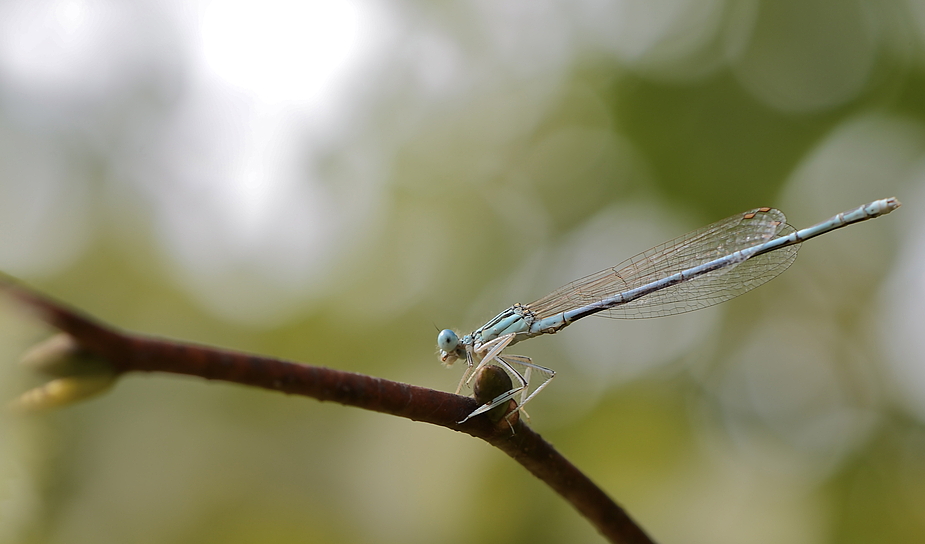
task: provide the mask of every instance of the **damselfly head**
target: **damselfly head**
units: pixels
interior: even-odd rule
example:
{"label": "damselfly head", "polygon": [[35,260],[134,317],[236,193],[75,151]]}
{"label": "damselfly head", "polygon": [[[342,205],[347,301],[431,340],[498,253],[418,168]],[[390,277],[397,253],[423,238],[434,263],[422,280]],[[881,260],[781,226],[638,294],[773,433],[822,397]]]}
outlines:
{"label": "damselfly head", "polygon": [[440,360],[447,366],[452,365],[458,358],[457,349],[459,346],[459,340],[458,336],[454,331],[447,329],[440,331],[437,340],[438,348],[440,351]]}

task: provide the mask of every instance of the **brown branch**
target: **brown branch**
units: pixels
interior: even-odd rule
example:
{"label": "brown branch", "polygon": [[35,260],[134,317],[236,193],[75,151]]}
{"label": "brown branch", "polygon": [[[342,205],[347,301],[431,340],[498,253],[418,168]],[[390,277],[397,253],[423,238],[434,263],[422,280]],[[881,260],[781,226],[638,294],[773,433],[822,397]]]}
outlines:
{"label": "brown branch", "polygon": [[475,417],[461,425],[456,424],[477,407],[476,401],[470,398],[369,376],[214,348],[165,340],[120,332],[12,281],[0,279],[0,288],[37,312],[44,321],[70,335],[83,351],[108,361],[118,374],[134,371],[177,373],[242,384],[339,403],[438,425],[483,439],[506,453],[567,500],[610,541],[616,543],[653,543],[650,539],[616,503],[538,434],[517,418],[511,425],[504,420],[494,424],[485,416]]}

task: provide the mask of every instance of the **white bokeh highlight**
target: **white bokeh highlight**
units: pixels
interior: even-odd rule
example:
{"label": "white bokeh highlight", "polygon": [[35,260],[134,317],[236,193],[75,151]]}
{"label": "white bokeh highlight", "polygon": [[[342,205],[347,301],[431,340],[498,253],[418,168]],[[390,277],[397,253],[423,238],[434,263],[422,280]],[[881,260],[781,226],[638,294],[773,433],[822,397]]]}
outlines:
{"label": "white bokeh highlight", "polygon": [[176,278],[203,305],[224,318],[269,326],[284,320],[328,288],[338,262],[377,218],[376,210],[382,179],[373,173],[382,169],[361,159],[348,174],[335,180],[321,172],[320,160],[343,143],[357,115],[357,93],[350,90],[388,41],[388,24],[374,4],[345,0],[336,2],[210,2],[203,7],[199,26],[191,28],[198,66],[172,124],[167,127],[156,162],[170,165],[168,172],[156,164],[136,176],[140,192],[153,205],[158,237],[171,261]]}
{"label": "white bokeh highlight", "polygon": [[[897,394],[897,401],[921,421],[925,421],[925,254],[922,250],[925,245],[925,219],[921,213],[912,213],[902,219],[904,234],[901,239],[896,263],[884,287],[879,311],[875,316],[877,329],[882,351],[887,361],[890,381]],[[910,190],[905,194],[904,207],[908,210],[921,210],[925,204],[925,160],[919,164],[919,169],[910,179]]]}
{"label": "white bokeh highlight", "polygon": [[87,179],[79,173],[82,165],[55,153],[40,139],[27,138],[0,129],[0,194],[0,269],[11,274],[26,277],[51,275],[60,268],[72,263],[86,248],[93,230],[86,185]]}

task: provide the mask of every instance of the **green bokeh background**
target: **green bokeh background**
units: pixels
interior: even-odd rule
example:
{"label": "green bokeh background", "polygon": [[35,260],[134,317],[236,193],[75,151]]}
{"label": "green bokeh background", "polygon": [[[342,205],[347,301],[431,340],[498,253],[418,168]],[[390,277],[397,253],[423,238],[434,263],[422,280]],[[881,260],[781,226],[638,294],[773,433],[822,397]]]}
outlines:
{"label": "green bokeh background", "polygon": [[[616,3],[379,2],[408,31],[452,44],[464,67],[450,83],[424,93],[407,63],[432,42],[401,41],[376,71],[350,81],[358,110],[334,144],[304,147],[305,183],[335,195],[328,207],[363,201],[363,213],[328,234],[335,250],[305,255],[315,266],[301,286],[230,259],[196,269],[164,241],[155,188],[168,182],[151,173],[148,143],[189,110],[180,107],[197,69],[168,31],[150,58],[167,60],[153,68],[116,74],[126,82],[105,106],[78,96],[65,112],[78,122],[48,121],[73,93],[29,94],[0,77],[0,210],[10,217],[25,208],[21,223],[1,218],[2,270],[124,329],[301,361],[449,391],[462,370],[440,368],[435,353],[435,326],[469,331],[514,301],[528,302],[569,281],[714,220],[758,206],[779,206],[799,228],[872,200],[896,195],[905,206],[893,215],[813,240],[783,277],[716,309],[645,322],[591,321],[516,348],[559,374],[531,406],[532,425],[613,497],[660,543],[921,543],[925,530],[925,384],[917,371],[925,361],[915,348],[925,317],[898,309],[922,300],[920,214],[925,170],[925,3],[914,1],[641,1]],[[352,408],[182,377],[132,375],[103,397],[29,418],[0,415],[0,543],[33,543],[598,542],[602,539],[573,509],[504,454],[464,434]],[[0,305],[0,393],[5,401],[40,382],[14,365],[21,352],[51,333],[5,299]],[[53,159],[67,165],[53,190],[82,196],[59,207],[30,206],[31,167]],[[214,198],[207,192],[170,196],[193,218]],[[162,23],[136,12],[131,22],[157,35]],[[79,243],[66,236],[73,215],[83,217]],[[195,238],[210,225],[190,222],[181,235]],[[45,245],[27,246],[39,230]]]}

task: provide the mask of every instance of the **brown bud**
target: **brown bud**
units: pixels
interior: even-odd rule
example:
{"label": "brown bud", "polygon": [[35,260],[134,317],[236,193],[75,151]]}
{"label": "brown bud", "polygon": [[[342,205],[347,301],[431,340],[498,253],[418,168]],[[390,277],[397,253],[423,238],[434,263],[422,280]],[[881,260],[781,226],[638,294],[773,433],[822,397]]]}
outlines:
{"label": "brown bud", "polygon": [[[479,369],[474,380],[473,391],[475,400],[481,405],[490,403],[499,396],[513,389],[513,383],[507,372],[497,365],[487,365]],[[517,409],[517,403],[512,398],[497,407],[485,413],[492,422],[497,423],[509,413]]]}

